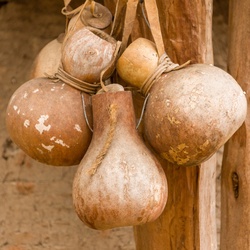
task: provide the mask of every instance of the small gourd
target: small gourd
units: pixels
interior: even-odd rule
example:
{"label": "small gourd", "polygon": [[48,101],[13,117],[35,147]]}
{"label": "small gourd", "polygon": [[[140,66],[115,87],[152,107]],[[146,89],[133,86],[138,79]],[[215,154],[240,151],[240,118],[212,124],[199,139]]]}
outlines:
{"label": "small gourd", "polygon": [[100,76],[102,71],[108,68],[115,56],[115,54],[117,43],[115,39],[104,32],[100,30],[88,27],[83,27],[64,40],[62,47],[62,58],[61,60],[63,69],[69,74],[74,77],[80,80],[90,83],[95,83],[100,81]]}
{"label": "small gourd", "polygon": [[89,26],[98,29],[102,30],[107,33],[109,33],[111,29],[112,17],[112,15],[108,8],[100,4],[95,2],[94,7],[92,10],[91,5],[86,6],[83,10],[81,13],[81,11],[74,15],[70,20],[67,28],[69,32],[74,32],[86,26]]}
{"label": "small gourd", "polygon": [[155,44],[149,40],[144,38],[138,38],[129,45],[125,50],[117,61],[116,69],[120,77],[126,82],[135,87],[140,88],[146,79],[153,73],[156,68],[158,64],[159,58],[157,53]]}

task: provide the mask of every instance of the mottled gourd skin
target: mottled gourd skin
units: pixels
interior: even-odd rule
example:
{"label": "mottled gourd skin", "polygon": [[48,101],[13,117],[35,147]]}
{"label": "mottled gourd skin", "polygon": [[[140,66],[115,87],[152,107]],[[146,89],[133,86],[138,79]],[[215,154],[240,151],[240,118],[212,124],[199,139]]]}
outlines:
{"label": "mottled gourd skin", "polygon": [[[166,204],[168,193],[167,182],[165,174],[160,164],[153,154],[147,148],[137,133],[134,114],[132,107],[132,103],[131,92],[122,92],[100,94],[93,97],[93,114],[94,128],[92,140],[86,154],[80,164],[73,183],[73,201],[77,214],[82,221],[88,226],[95,229],[108,229],[127,226],[138,225],[155,220],[160,216]],[[113,116],[117,118],[117,123],[115,124],[113,137],[106,153],[95,171],[93,173],[93,165],[94,167],[99,154],[105,147],[108,138],[110,134],[111,123],[109,115],[110,110],[116,114]]]}
{"label": "mottled gourd skin", "polygon": [[123,80],[131,85],[140,89],[147,78],[153,73],[156,68],[158,64],[159,59],[155,44],[147,39],[143,38],[138,38],[129,45],[117,61],[116,69],[119,75]]}
{"label": "mottled gourd skin", "polygon": [[247,103],[245,95],[243,91],[236,81],[226,72],[218,68],[211,65],[199,64],[194,64],[183,69],[171,72],[161,76],[155,83],[150,91],[150,95],[144,117],[144,129],[145,137],[154,149],[165,159],[175,164],[182,166],[190,166],[200,164],[211,156],[232,136],[245,120],[247,109]]}
{"label": "mottled gourd skin", "polygon": [[[46,78],[35,78],[21,85],[13,94],[9,102],[6,113],[6,124],[8,132],[12,140],[28,155],[34,159],[45,164],[57,166],[69,166],[79,164],[87,149],[91,141],[92,134],[87,125],[83,115],[83,110],[81,92],[71,87],[60,81],[56,82]],[[86,109],[89,115],[91,111],[89,95],[83,94],[85,98]]]}
{"label": "mottled gourd skin", "polygon": [[[54,75],[58,70],[61,61],[62,37],[59,40],[59,36],[58,39],[55,39],[50,42],[43,47],[36,57],[32,67],[32,70],[30,76],[31,79],[35,78],[44,77],[47,75]],[[63,34],[60,35],[63,36]]]}
{"label": "mottled gourd skin", "polygon": [[99,31],[96,33],[102,33],[102,37],[94,33],[88,27],[83,27],[64,40],[62,47],[62,58],[61,60],[63,69],[69,74],[74,77],[80,80],[90,83],[95,83],[100,81],[100,76],[102,71],[108,67],[113,58],[116,47],[116,40],[109,36],[110,41],[103,38],[108,36],[106,33]]}

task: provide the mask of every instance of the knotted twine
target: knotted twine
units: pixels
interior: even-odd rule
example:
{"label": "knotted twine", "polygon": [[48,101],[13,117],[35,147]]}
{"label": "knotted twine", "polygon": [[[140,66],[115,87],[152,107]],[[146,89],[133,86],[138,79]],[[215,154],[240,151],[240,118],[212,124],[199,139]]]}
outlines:
{"label": "knotted twine", "polygon": [[84,3],[75,9],[72,10],[69,6],[69,3],[67,4],[62,8],[61,13],[66,16],[66,24],[65,29],[66,27],[66,34],[68,31],[68,25],[69,21],[71,18],[79,13],[78,17],[77,18],[72,26],[71,30],[73,30],[74,26],[75,26],[79,19],[80,18],[82,22],[83,23],[84,23],[84,19],[83,21],[81,15],[84,10],[87,6],[90,6],[90,10],[92,15],[95,17],[99,17],[95,12],[95,6],[96,2],[93,0],[86,0]]}
{"label": "knotted twine", "polygon": [[166,73],[183,68],[189,64],[190,64],[190,60],[181,65],[173,63],[170,59],[166,53],[165,53],[160,57],[158,65],[151,75],[149,75],[145,81],[143,83],[140,89],[140,92],[145,96],[147,96],[148,95],[151,88],[154,84],[157,79],[163,74]]}
{"label": "knotted twine", "polygon": [[111,145],[115,133],[115,129],[117,124],[117,107],[115,104],[111,104],[108,108],[109,118],[109,128],[106,139],[104,144],[93,163],[92,164],[91,168],[88,171],[88,172],[92,177],[96,172],[98,167],[99,167],[108,151]]}

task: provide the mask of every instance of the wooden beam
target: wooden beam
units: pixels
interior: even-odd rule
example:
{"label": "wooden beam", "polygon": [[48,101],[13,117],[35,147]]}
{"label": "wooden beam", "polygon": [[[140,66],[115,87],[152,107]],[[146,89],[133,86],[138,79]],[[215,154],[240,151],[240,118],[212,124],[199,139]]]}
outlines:
{"label": "wooden beam", "polygon": [[[134,227],[136,244],[137,250],[195,249],[208,250],[213,250],[217,248],[216,233],[215,196],[216,156],[214,155],[211,159],[200,166],[188,167],[178,167],[166,162],[162,160],[162,164],[165,170],[169,186],[169,196],[166,208],[160,218],[154,222],[140,226]],[[167,0],[157,0],[159,11],[161,26],[165,44],[166,51],[173,61],[180,64],[190,59],[194,63],[213,63],[212,38],[212,0],[205,0],[185,1],[177,0],[173,1]],[[150,37],[149,35],[144,33],[143,36]]]}
{"label": "wooden beam", "polygon": [[[250,249],[250,162],[250,112],[248,107],[248,114],[245,122],[241,127],[228,142],[225,147],[222,168],[222,182],[221,219],[221,250]],[[239,1],[235,0],[231,0],[229,6],[229,34],[228,69],[229,73],[236,79],[246,93],[248,101],[250,96],[250,47],[250,5],[249,0],[245,0]]]}

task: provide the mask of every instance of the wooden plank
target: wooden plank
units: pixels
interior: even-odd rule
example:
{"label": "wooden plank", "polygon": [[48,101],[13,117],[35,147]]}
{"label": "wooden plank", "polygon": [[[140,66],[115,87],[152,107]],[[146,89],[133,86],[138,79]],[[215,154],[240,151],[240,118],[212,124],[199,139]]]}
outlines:
{"label": "wooden plank", "polygon": [[[222,180],[221,221],[221,250],[250,249],[250,162],[250,112],[248,107],[248,114],[245,122],[229,141],[225,147],[222,168]],[[245,0],[239,1],[235,0],[231,0],[229,6],[229,34],[228,69],[229,73],[236,79],[246,93],[248,101],[250,96],[249,88],[250,70],[250,4],[249,0]]]}
{"label": "wooden plank", "polygon": [[[169,189],[169,196],[166,208],[160,218],[154,222],[139,226],[134,229],[137,250],[190,249],[215,250],[217,244],[216,237],[215,202],[215,184],[216,156],[213,156],[210,160],[200,166],[196,166],[187,168],[174,166],[162,160],[162,164],[165,170],[168,179]],[[213,63],[211,24],[212,16],[212,1],[172,1],[158,0],[159,13],[162,30],[164,37],[165,47],[168,54],[173,61],[181,64],[191,59],[193,63]],[[146,37],[151,37],[146,31],[145,26],[143,35]],[[143,27],[143,25],[138,25],[138,27]]]}

